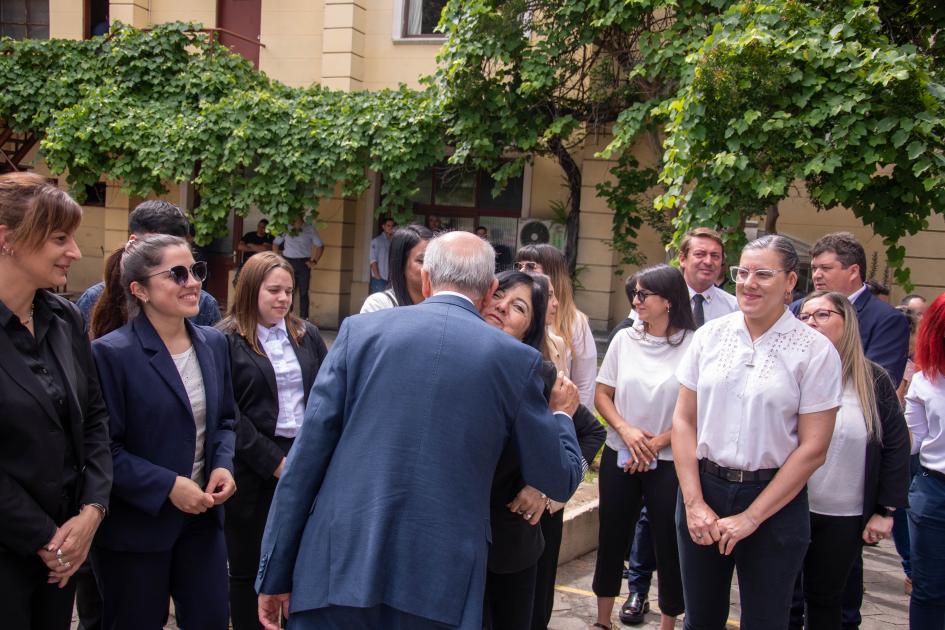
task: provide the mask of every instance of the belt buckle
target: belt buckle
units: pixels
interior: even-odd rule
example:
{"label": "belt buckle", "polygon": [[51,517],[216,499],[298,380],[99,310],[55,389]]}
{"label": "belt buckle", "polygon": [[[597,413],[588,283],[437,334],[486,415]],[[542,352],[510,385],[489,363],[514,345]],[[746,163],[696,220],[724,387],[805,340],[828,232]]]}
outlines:
{"label": "belt buckle", "polygon": [[725,472],[725,479],[731,482],[742,483],[744,478],[744,471],[738,470],[727,469]]}

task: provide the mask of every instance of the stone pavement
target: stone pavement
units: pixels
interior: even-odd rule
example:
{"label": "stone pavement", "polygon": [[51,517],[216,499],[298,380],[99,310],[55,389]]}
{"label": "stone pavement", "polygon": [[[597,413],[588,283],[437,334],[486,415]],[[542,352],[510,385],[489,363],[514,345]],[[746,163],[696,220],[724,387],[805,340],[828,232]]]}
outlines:
{"label": "stone pavement", "polygon": [[[866,592],[861,612],[863,619],[861,630],[888,630],[908,627],[908,598],[903,591],[903,574],[898,556],[891,541],[886,540],[876,547],[866,547],[864,551],[864,579]],[[596,619],[596,600],[591,590],[596,552],[592,552],[559,567],[555,607],[549,630],[586,630]],[[655,580],[649,596],[651,611],[644,624],[635,627],[650,630],[658,629],[659,619]],[[729,628],[739,628],[738,621],[739,614],[737,584],[733,579],[732,599]],[[621,595],[617,602],[613,617],[615,630],[630,626],[622,626],[617,617],[619,607],[627,597],[627,584],[624,580]],[[682,628],[681,619],[675,627]]]}

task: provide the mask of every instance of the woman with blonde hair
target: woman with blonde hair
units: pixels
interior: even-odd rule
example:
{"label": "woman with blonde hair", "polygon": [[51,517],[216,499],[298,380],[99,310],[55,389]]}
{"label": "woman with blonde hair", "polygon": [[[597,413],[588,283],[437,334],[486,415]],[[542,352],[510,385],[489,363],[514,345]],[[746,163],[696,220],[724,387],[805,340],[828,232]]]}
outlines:
{"label": "woman with blonde hair", "polygon": [[593,410],[595,386],[597,371],[597,350],[587,316],[578,309],[574,302],[572,284],[564,256],[559,250],[548,244],[526,245],[516,252],[515,268],[520,271],[545,273],[550,279],[558,305],[553,320],[550,324],[551,332],[564,341],[566,373],[579,389],[582,404]]}
{"label": "woman with blonde hair", "polygon": [[835,292],[817,291],[804,298],[800,304],[798,318],[827,337],[840,354],[843,380],[843,394],[825,464],[812,474],[807,484],[810,507],[811,541],[806,554],[802,576],[808,628],[812,630],[841,628],[842,596],[848,575],[864,543],[875,543],[890,536],[893,524],[892,512],[906,506],[909,477],[909,439],[896,391],[885,370],[864,356],[855,308],[844,295]]}
{"label": "woman with blonde hair", "polygon": [[237,405],[236,446],[233,475],[240,490],[226,505],[225,532],[228,556],[231,618],[234,630],[260,628],[254,582],[259,561],[259,551],[271,501],[287,455],[302,421],[310,390],[327,350],[317,327],[291,313],[294,279],[292,267],[283,257],[271,252],[261,252],[248,259],[242,269],[228,316],[218,326],[227,335]]}

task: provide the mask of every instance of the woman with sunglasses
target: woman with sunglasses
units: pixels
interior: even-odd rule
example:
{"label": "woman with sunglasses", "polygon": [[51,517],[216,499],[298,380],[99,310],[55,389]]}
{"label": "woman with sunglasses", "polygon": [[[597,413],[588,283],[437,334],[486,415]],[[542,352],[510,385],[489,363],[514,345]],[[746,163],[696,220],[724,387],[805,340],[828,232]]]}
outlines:
{"label": "woman with sunglasses", "polygon": [[592,589],[597,596],[597,619],[593,627],[609,630],[615,599],[620,590],[623,565],[641,507],[646,506],[657,560],[661,630],[673,629],[676,616],[685,612],[674,523],[678,485],[669,441],[673,411],[679,389],[675,371],[692,341],[695,324],[690,307],[687,285],[681,273],[669,265],[658,265],[641,270],[631,279],[633,307],[638,318],[633,326],[620,331],[610,344],[598,375],[596,395],[597,408],[608,424],[606,443],[601,459],[599,480],[600,492],[599,545]]}
{"label": "woman with sunglasses", "polygon": [[192,324],[188,319],[197,313],[201,283],[207,274],[206,262],[195,262],[186,241],[175,236],[155,235],[129,242],[117,270],[126,299],[130,322],[93,342],[93,350],[110,418],[111,449],[114,461],[114,482],[109,516],[102,525],[93,550],[93,566],[102,591],[104,628],[162,628],[172,596],[179,627],[224,630],[229,626],[226,555],[223,528],[223,503],[235,493],[233,470],[235,412],[227,341],[221,331]]}
{"label": "woman with sunglasses", "polygon": [[910,557],[913,587],[911,595],[909,614],[910,630],[939,630],[945,626],[945,293],[935,299],[921,319],[916,346],[915,359],[918,370],[913,377],[906,395],[905,417],[912,436],[912,452],[919,455],[920,468],[910,486],[908,516],[911,551]]}
{"label": "woman with sunglasses", "polygon": [[698,330],[676,373],[680,386],[674,414],[671,442],[680,491],[677,513],[677,534],[686,605],[687,626],[698,628],[724,628],[729,611],[732,572],[738,570],[742,629],[787,628],[794,584],[810,540],[810,520],[805,486],[812,473],[824,463],[842,393],[840,356],[827,338],[798,321],[784,305],[797,281],[798,256],[791,242],[783,236],[771,235],[754,240],[742,250],[739,265],[730,269],[741,311],[708,322]]}
{"label": "woman with sunglasses", "polygon": [[864,357],[855,308],[843,294],[817,291],[804,298],[799,306],[798,319],[827,337],[840,354],[843,377],[843,397],[824,465],[810,477],[807,486],[810,509],[811,542],[806,555],[802,577],[808,629],[813,630],[841,628],[842,597],[848,574],[864,543],[872,544],[891,536],[894,510],[906,507],[909,476],[909,438],[896,391],[885,370]]}
{"label": "woman with sunglasses", "polygon": [[294,279],[292,266],[283,257],[271,252],[261,252],[247,259],[239,278],[228,317],[219,326],[229,340],[233,382],[239,414],[236,431],[235,479],[240,490],[225,506],[226,515],[225,530],[229,562],[231,618],[234,630],[260,629],[254,584],[259,564],[259,552],[270,505],[289,450],[301,425],[309,393],[327,349],[316,327],[291,313]]}
{"label": "woman with sunglasses", "polygon": [[573,289],[565,258],[559,250],[549,244],[525,245],[516,252],[515,269],[519,271],[545,273],[551,280],[557,301],[557,309],[553,321],[548,323],[552,333],[563,339],[566,353],[567,375],[577,386],[581,395],[581,403],[593,410],[595,381],[597,373],[597,350],[587,316],[576,307],[573,298]]}

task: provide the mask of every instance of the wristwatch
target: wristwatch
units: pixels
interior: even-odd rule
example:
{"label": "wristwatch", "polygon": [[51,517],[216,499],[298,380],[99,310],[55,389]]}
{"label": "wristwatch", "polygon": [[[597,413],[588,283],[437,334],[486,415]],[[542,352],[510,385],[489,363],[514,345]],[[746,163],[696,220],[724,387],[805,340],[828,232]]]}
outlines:
{"label": "wristwatch", "polygon": [[874,512],[879,515],[885,517],[892,517],[894,512],[895,512],[896,508],[892,508],[884,506],[877,506]]}

